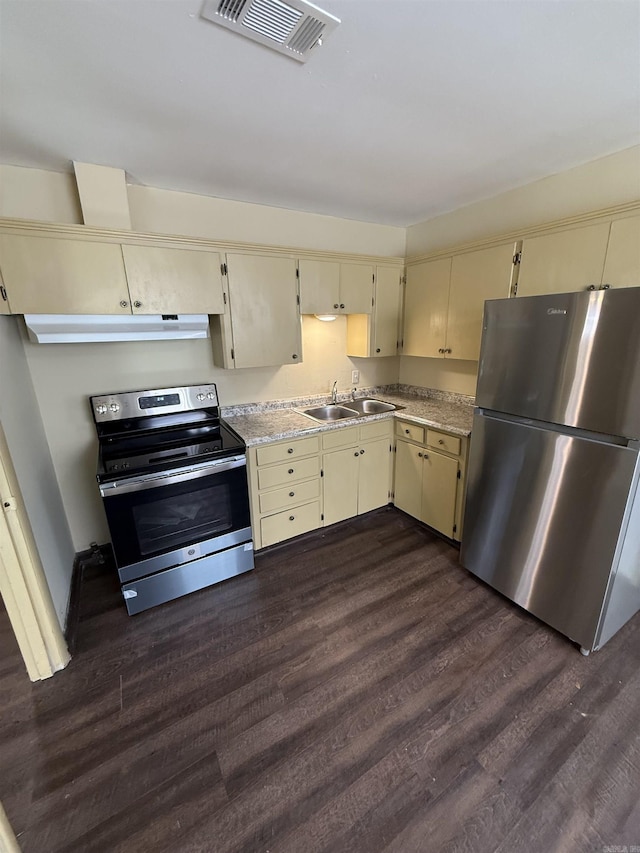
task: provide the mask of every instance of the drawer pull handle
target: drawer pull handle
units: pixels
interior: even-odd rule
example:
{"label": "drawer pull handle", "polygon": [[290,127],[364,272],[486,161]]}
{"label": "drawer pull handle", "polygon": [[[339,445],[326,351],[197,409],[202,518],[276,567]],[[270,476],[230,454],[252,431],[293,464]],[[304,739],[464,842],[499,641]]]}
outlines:
{"label": "drawer pull handle", "polygon": [[294,472],[294,469],[290,469],[292,468],[288,469],[288,473],[291,474],[295,473]]}
{"label": "drawer pull handle", "polygon": [[439,442],[437,442],[441,445],[444,445],[445,443],[446,442],[442,439],[439,439]]}
{"label": "drawer pull handle", "polygon": [[409,429],[405,429],[405,433],[408,434],[410,434],[410,430]]}
{"label": "drawer pull handle", "polygon": [[295,496],[295,492],[291,491],[289,494],[290,498],[291,497]]}
{"label": "drawer pull handle", "polygon": [[294,449],[292,448],[290,448],[286,451],[290,454],[292,454],[294,451]]}
{"label": "drawer pull handle", "polygon": [[291,515],[289,518],[290,521],[294,521],[295,520],[295,516]]}

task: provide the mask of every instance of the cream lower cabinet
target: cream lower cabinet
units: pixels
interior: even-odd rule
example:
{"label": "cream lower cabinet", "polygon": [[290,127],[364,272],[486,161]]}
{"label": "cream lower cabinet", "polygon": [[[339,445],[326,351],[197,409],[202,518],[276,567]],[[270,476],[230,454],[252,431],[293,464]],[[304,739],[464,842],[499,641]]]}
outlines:
{"label": "cream lower cabinet", "polygon": [[271,443],[248,448],[248,465],[254,545],[257,550],[320,527],[322,523],[320,460],[320,439],[318,435]]}
{"label": "cream lower cabinet", "polygon": [[324,525],[330,525],[385,505],[390,502],[392,430],[392,420],[383,420],[334,430],[323,434],[322,472]]}
{"label": "cream lower cabinet", "polygon": [[460,541],[462,529],[462,508],[467,442],[466,438],[404,422],[398,421],[396,425],[396,437],[394,502],[395,506],[454,540]]}
{"label": "cream lower cabinet", "polygon": [[400,326],[402,289],[401,284],[402,272],[399,268],[376,266],[372,314],[350,314],[347,318],[347,355],[353,357],[385,357],[397,355],[400,333]]}
{"label": "cream lower cabinet", "polygon": [[211,325],[213,342],[214,364],[226,368],[249,368],[302,363],[301,328],[295,258],[289,256],[241,254],[226,254],[228,298],[228,310],[226,314],[213,318]]}

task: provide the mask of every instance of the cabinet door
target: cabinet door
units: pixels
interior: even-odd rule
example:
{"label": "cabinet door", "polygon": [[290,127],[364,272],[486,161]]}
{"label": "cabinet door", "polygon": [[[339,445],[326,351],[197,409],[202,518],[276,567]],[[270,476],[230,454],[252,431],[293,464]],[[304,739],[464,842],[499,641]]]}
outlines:
{"label": "cabinet door", "polygon": [[227,259],[231,321],[235,368],[270,366],[301,362],[301,327],[297,301],[297,282],[295,261],[291,258],[271,256],[228,254]]}
{"label": "cabinet door", "polygon": [[385,438],[361,444],[360,449],[358,491],[358,514],[364,513],[389,503],[390,479],[390,442],[389,438]]}
{"label": "cabinet door", "polygon": [[224,314],[220,255],[215,252],[123,244],[122,249],[127,278],[134,314]]}
{"label": "cabinet door", "polygon": [[479,357],[485,299],[508,298],[513,261],[514,247],[512,243],[454,256],[452,262],[446,340],[447,357],[457,359],[477,361]]}
{"label": "cabinet door", "polygon": [[349,314],[347,318],[347,355],[354,357],[384,357],[396,355],[399,336],[399,316],[401,299],[400,272],[397,268],[377,267],[374,291],[373,314]]}
{"label": "cabinet door", "polygon": [[324,454],[322,465],[323,470],[324,524],[329,525],[357,515],[358,511],[358,493],[359,447],[353,447]]}
{"label": "cabinet door", "polygon": [[405,294],[403,348],[403,356],[442,357],[446,341],[446,332],[451,266],[451,257],[418,264],[408,267]]}
{"label": "cabinet door", "polygon": [[12,313],[71,314],[130,314],[131,311],[121,247],[117,244],[75,240],[7,235],[1,235],[0,240],[0,268]]}
{"label": "cabinet door", "polygon": [[337,262],[321,261],[301,259],[298,264],[300,281],[300,314],[326,314],[339,313],[340,264]]}
{"label": "cabinet door", "polygon": [[340,263],[340,312],[348,314],[368,314],[372,313],[373,283],[374,274],[372,265]]}
{"label": "cabinet door", "polygon": [[640,285],[640,216],[612,221],[606,256],[602,283],[609,284],[614,287],[628,287]]}
{"label": "cabinet door", "polygon": [[422,497],[423,461],[424,450],[420,447],[405,441],[398,440],[396,444],[395,475],[395,495],[394,500],[395,506],[416,518],[421,519]]}
{"label": "cabinet door", "polygon": [[10,312],[7,293],[1,273],[1,268],[0,271],[0,287],[2,288],[2,292],[0,292],[0,314],[9,314]]}
{"label": "cabinet door", "polygon": [[424,452],[423,461],[422,501],[421,520],[430,526],[451,538],[454,533],[453,529],[455,516],[457,485],[458,461],[435,452]]}
{"label": "cabinet door", "polygon": [[591,285],[601,284],[610,226],[608,222],[537,237],[525,238],[523,242],[517,294],[519,296],[578,291],[587,289]]}

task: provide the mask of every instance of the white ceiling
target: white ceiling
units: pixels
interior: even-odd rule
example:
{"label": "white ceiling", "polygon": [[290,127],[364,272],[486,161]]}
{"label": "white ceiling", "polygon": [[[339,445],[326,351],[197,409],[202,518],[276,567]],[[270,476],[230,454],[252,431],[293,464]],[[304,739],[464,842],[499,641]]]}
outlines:
{"label": "white ceiling", "polygon": [[343,22],[304,65],[199,18],[200,0],[0,0],[0,162],[63,171],[75,160],[124,168],[131,182],[387,224],[407,225],[640,143],[640,2],[632,0],[316,0]]}

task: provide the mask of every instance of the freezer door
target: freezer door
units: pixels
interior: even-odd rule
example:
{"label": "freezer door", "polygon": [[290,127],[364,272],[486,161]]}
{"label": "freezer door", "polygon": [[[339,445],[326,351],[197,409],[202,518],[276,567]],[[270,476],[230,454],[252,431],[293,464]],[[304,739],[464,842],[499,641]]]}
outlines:
{"label": "freezer door", "polygon": [[561,433],[527,424],[475,413],[470,453],[465,523],[460,557],[462,565],[518,604],[586,648],[592,648],[619,537],[638,454],[634,449]]}
{"label": "freezer door", "polygon": [[483,408],[606,434],[636,438],[640,438],[640,287],[615,290],[549,295],[486,301],[476,404]]}

